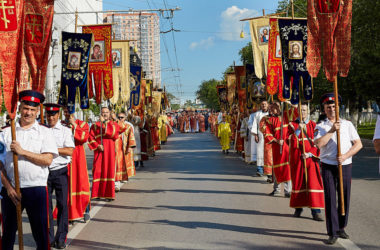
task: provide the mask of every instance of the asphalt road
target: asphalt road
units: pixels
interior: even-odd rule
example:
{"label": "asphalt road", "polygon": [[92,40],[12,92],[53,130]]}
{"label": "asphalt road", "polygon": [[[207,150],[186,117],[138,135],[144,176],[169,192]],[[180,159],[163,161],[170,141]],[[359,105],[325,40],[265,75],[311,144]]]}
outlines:
{"label": "asphalt road", "polygon": [[[341,240],[333,247],[324,245],[321,241],[327,238],[326,234],[325,223],[312,221],[310,213],[306,208],[301,218],[292,218],[293,209],[289,208],[289,199],[282,197],[271,197],[267,195],[273,188],[260,177],[253,177],[256,168],[244,164],[235,154],[223,155],[220,151],[217,139],[208,133],[202,134],[176,134],[169,138],[168,142],[153,160],[146,162],[145,167],[137,171],[137,175],[122,187],[115,201],[110,203],[93,202],[92,210],[93,218],[87,223],[78,223],[70,227],[70,232],[68,237],[69,249],[326,249],[345,248],[380,249],[380,218],[377,214],[380,207],[380,177],[378,173],[378,160],[370,142],[364,142],[365,147],[354,159],[350,218],[347,231],[353,241]],[[34,243],[29,230],[25,231],[26,249],[33,249]],[[91,166],[92,154],[88,153],[88,165]],[[28,229],[27,217],[23,227]]]}

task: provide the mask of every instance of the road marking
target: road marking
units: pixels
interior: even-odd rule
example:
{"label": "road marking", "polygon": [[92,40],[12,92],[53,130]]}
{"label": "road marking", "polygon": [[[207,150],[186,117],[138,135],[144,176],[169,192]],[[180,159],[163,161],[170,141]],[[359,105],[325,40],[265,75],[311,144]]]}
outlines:
{"label": "road marking", "polygon": [[[348,250],[359,250],[362,248],[360,248],[352,241],[348,239],[343,239],[339,238],[337,242],[344,248]],[[265,176],[261,176],[261,178],[267,182],[267,177]]]}
{"label": "road marking", "polygon": [[[75,224],[68,234],[67,237],[66,245],[69,246],[71,243],[88,224],[89,221],[85,223],[79,223]],[[97,213],[103,208],[106,203],[105,201],[100,201],[95,204],[97,205],[93,207],[90,211],[90,217],[93,218],[94,218]]]}

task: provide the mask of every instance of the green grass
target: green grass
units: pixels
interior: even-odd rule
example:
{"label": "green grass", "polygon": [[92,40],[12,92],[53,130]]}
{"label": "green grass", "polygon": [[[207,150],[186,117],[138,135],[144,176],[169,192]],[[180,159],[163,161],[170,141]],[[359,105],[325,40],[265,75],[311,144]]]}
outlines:
{"label": "green grass", "polygon": [[375,126],[374,122],[373,124],[363,124],[359,126],[358,127],[358,132],[360,137],[363,138],[372,140],[374,135]]}

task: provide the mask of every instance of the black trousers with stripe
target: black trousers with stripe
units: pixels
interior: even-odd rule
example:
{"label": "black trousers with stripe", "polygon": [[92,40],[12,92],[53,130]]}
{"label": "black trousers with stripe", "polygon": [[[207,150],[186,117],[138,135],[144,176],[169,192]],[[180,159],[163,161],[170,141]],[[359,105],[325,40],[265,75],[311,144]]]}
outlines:
{"label": "black trousers with stripe", "polygon": [[327,232],[329,236],[337,236],[338,232],[346,227],[348,222],[350,200],[351,188],[352,164],[342,166],[344,199],[345,211],[345,216],[342,216],[340,213],[341,206],[340,205],[341,198],[339,190],[339,175],[338,166],[321,163],[322,169],[322,175],[324,188],[325,198],[325,206],[326,220]]}
{"label": "black trousers with stripe", "polygon": [[[48,230],[47,188],[43,186],[34,187],[21,188],[21,193],[22,197],[21,201],[22,211],[25,207],[31,227],[33,237],[36,243],[38,250],[42,250],[49,249]],[[1,203],[4,228],[2,240],[2,250],[13,250],[17,228],[17,217],[16,208],[12,201],[7,194],[7,190],[3,187],[1,191],[2,198]]]}

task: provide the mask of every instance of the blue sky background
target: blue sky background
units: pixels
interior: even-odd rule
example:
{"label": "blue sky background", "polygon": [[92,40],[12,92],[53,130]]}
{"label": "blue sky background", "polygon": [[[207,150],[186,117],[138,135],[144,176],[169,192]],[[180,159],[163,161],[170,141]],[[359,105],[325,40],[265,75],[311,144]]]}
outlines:
{"label": "blue sky background", "polygon": [[[156,0],[103,0],[104,10],[128,9],[155,9],[180,7],[181,11],[175,11],[173,19],[166,19],[160,16],[160,26],[161,31],[171,30],[171,25],[180,32],[161,34],[161,54],[162,84],[166,86],[167,91],[184,101],[189,99],[193,101],[196,97],[195,93],[202,81],[214,78],[220,80],[225,69],[235,61],[236,65],[241,64],[238,51],[248,43],[250,38],[248,22],[239,22],[240,19],[262,15],[262,9],[265,9],[266,13],[274,13],[277,8],[278,0]],[[240,39],[240,33],[244,24],[245,39]],[[179,67],[180,71],[170,71]]]}

